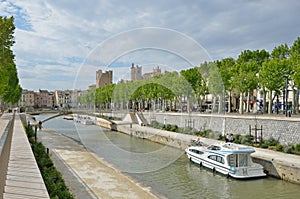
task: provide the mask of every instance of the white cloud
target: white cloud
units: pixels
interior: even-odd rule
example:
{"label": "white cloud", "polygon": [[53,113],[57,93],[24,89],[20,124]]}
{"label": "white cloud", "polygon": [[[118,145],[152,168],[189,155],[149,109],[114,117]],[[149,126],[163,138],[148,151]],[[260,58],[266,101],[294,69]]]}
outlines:
{"label": "white cloud", "polygon": [[[289,45],[299,36],[300,28],[300,2],[296,0],[283,1],[277,0],[235,1],[237,0],[223,1],[214,0],[210,1],[191,1],[187,2],[170,0],[166,1],[155,0],[150,2],[140,1],[93,0],[85,1],[74,0],[70,1],[50,0],[37,0],[33,2],[28,0],[8,0],[0,2],[0,11],[5,15],[15,15],[17,29],[15,34],[16,42],[14,48],[19,74],[23,88],[34,89],[43,88],[51,90],[58,89],[62,87],[72,87],[77,73],[78,69],[88,65],[85,72],[87,80],[80,84],[83,88],[95,80],[95,72],[102,64],[106,64],[109,60],[114,62],[147,64],[148,63],[157,63],[174,67],[176,63],[181,64],[179,59],[174,59],[173,53],[157,53],[158,48],[163,45],[162,49],[176,49],[174,53],[187,58],[193,62],[201,61],[195,52],[196,46],[192,46],[180,38],[172,37],[167,34],[151,35],[151,32],[134,35],[128,38],[123,37],[116,42],[104,43],[116,35],[133,29],[147,27],[159,27],[172,29],[183,33],[203,46],[214,59],[219,59],[227,57],[237,57],[240,52],[246,49],[260,49],[264,48],[270,51],[274,46],[285,43]],[[157,49],[155,53],[133,52],[118,58],[121,54],[141,46],[151,46],[151,42]],[[97,48],[105,43],[105,55],[95,54]],[[116,77],[122,77],[126,72],[123,67],[115,71]],[[88,58],[85,64],[80,62]],[[59,75],[53,74],[59,70]]]}

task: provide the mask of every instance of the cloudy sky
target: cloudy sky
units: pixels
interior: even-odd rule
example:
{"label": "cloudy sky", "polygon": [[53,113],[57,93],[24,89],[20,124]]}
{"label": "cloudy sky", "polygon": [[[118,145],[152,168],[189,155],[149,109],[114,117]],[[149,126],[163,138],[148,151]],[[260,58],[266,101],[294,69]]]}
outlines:
{"label": "cloudy sky", "polygon": [[80,88],[85,90],[88,85],[95,84],[95,70],[114,70],[114,82],[130,78],[129,69],[132,63],[143,65],[143,73],[151,71],[153,67],[159,66],[164,70],[179,70],[198,65],[204,61],[215,60],[230,57],[236,58],[244,50],[264,49],[271,51],[276,46],[286,43],[290,46],[300,34],[300,0],[228,0],[224,1],[216,0],[197,0],[193,1],[173,0],[132,1],[96,0],[81,1],[77,0],[1,0],[0,5],[1,16],[14,16],[16,28],[15,35],[16,44],[13,48],[16,56],[16,63],[22,88],[34,90],[43,89],[51,90]]}

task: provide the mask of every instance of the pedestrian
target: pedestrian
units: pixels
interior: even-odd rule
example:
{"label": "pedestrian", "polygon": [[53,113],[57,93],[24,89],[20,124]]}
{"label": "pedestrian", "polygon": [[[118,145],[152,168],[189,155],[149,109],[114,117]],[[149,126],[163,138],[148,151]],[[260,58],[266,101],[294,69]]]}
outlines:
{"label": "pedestrian", "polygon": [[227,132],[225,139],[225,142],[229,142],[230,138],[230,136]]}
{"label": "pedestrian", "polygon": [[43,129],[42,128],[42,121],[39,121],[38,126],[39,126],[39,130]]}
{"label": "pedestrian", "polygon": [[229,138],[229,142],[234,142],[234,138],[233,134],[230,134]]}

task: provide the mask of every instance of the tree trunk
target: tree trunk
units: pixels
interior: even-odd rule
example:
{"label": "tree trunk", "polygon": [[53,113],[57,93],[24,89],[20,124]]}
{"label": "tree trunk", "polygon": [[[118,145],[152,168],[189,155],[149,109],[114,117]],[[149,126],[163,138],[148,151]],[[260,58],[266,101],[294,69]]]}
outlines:
{"label": "tree trunk", "polygon": [[268,114],[271,114],[272,112],[272,107],[273,103],[272,98],[272,90],[270,90],[269,93],[269,99],[268,110]]}
{"label": "tree trunk", "polygon": [[224,110],[223,106],[224,108],[224,93],[221,95],[219,95],[219,108],[218,113],[223,113],[223,108]]}
{"label": "tree trunk", "polygon": [[242,114],[243,114],[244,110],[242,109],[244,108],[243,103],[243,92],[241,92],[240,95],[240,99],[239,103],[240,101],[239,106],[239,113]]}
{"label": "tree trunk", "polygon": [[232,101],[231,103],[232,99],[231,91],[229,91],[229,95],[228,106],[228,110],[227,110],[229,114],[231,112],[232,106],[231,107]]}
{"label": "tree trunk", "polygon": [[299,95],[300,89],[294,88],[293,91],[293,113],[295,114],[299,114]]}
{"label": "tree trunk", "polygon": [[247,114],[249,111],[249,107],[250,97],[250,93],[248,90],[247,95],[247,99],[246,110]]}
{"label": "tree trunk", "polygon": [[267,90],[263,89],[263,108],[262,112],[265,113],[266,113],[266,91]]}

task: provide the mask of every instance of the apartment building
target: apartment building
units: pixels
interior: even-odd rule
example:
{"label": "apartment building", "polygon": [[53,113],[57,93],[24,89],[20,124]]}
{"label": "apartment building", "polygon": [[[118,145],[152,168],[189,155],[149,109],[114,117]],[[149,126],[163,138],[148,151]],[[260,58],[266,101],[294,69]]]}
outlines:
{"label": "apartment building", "polygon": [[20,99],[19,102],[19,106],[28,107],[29,107],[33,108],[35,105],[35,92],[31,90],[24,89],[23,91],[22,89],[22,94]]}

